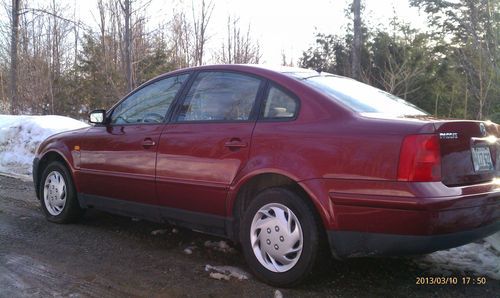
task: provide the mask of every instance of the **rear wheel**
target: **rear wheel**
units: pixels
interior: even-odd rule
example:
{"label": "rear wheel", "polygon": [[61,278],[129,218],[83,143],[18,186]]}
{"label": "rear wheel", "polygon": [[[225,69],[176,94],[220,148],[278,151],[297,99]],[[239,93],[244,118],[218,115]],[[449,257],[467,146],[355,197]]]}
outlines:
{"label": "rear wheel", "polygon": [[258,194],[251,202],[244,214],[240,232],[242,246],[245,257],[251,269],[258,278],[272,285],[284,287],[295,285],[311,275],[318,263],[327,261],[321,259],[324,255],[321,251],[323,247],[319,222],[312,207],[302,198],[292,191],[284,188],[270,188]]}
{"label": "rear wheel", "polygon": [[68,223],[76,221],[83,215],[84,211],[79,205],[71,176],[65,165],[58,161],[54,161],[47,166],[43,171],[39,185],[40,189],[40,198],[42,209],[47,219],[52,222],[61,223]]}

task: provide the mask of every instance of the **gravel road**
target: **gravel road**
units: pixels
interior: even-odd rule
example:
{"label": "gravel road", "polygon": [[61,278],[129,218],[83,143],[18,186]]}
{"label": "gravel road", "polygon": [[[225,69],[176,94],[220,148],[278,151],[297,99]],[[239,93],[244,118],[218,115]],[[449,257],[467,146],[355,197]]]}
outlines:
{"label": "gravel road", "polygon": [[[416,285],[416,277],[435,275],[414,265],[415,258],[386,258],[356,259],[333,263],[328,273],[318,277],[313,281],[293,289],[276,289],[257,280],[247,273],[249,279],[241,280],[235,278],[218,280],[210,277],[210,272],[205,271],[206,265],[217,266],[231,266],[249,272],[240,252],[221,243],[221,239],[170,226],[140,221],[95,211],[89,212],[79,224],[63,225],[49,223],[43,217],[31,183],[8,177],[0,176],[0,297],[45,297],[61,296],[84,297],[198,297],[202,296],[217,297],[274,297],[281,294],[285,297],[339,296],[356,297],[374,296],[435,297],[469,297],[474,296],[493,297],[500,293],[500,281],[488,278],[486,285]],[[452,276],[460,276],[460,272],[452,272]]]}

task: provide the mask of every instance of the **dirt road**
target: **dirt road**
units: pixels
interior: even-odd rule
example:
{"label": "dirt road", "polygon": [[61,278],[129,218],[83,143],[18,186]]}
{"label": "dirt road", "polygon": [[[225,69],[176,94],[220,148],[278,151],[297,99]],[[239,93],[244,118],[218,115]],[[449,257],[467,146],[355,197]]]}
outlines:
{"label": "dirt road", "polygon": [[[0,297],[68,296],[77,297],[118,297],[208,296],[274,297],[277,289],[258,281],[248,273],[249,280],[218,280],[211,278],[205,268],[207,264],[214,266],[233,266],[249,272],[240,252],[220,244],[221,239],[171,227],[93,211],[88,213],[79,224],[59,225],[46,222],[40,210],[39,203],[35,198],[31,183],[11,178],[0,176]],[[356,259],[333,263],[329,273],[295,289],[279,289],[283,297],[342,296],[354,297],[375,296],[433,296],[456,297],[474,296],[493,297],[500,292],[500,282],[488,277],[486,285],[456,285],[450,286],[416,285],[416,277],[433,275],[417,267],[413,258],[380,258],[376,259]],[[452,272],[452,276],[460,276],[459,272]]]}

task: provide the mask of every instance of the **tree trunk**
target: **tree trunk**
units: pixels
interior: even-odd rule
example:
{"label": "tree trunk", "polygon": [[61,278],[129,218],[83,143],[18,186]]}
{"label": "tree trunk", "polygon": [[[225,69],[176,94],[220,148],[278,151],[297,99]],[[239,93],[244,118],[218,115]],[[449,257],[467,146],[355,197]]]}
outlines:
{"label": "tree trunk", "polygon": [[11,38],[11,45],[10,54],[11,58],[10,73],[10,94],[11,96],[10,113],[14,115],[17,111],[18,97],[17,87],[18,61],[18,45],[19,23],[19,18],[20,0],[12,0],[12,15]]}
{"label": "tree trunk", "polygon": [[361,6],[361,0],[353,0],[353,6],[352,6],[354,17],[354,35],[352,47],[352,77],[357,80],[360,80],[361,76],[361,49],[362,43],[361,20],[360,12]]}
{"label": "tree trunk", "polygon": [[127,89],[129,92],[133,89],[132,74],[132,64],[131,55],[132,57],[131,48],[132,40],[130,24],[131,17],[131,13],[130,4],[131,0],[125,0],[125,5],[124,3],[123,9],[125,21],[125,37],[124,35],[125,43],[125,60],[127,85]]}

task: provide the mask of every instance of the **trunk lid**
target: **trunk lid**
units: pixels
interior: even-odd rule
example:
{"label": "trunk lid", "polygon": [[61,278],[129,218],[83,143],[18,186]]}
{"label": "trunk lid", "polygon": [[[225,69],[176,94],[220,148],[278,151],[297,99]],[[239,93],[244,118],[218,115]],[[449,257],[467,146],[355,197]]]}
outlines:
{"label": "trunk lid", "polygon": [[440,140],[441,162],[441,170],[442,182],[448,186],[455,186],[475,184],[490,181],[496,176],[500,161],[497,163],[499,153],[497,137],[499,137],[498,126],[492,122],[486,121],[448,120],[435,120],[433,122]]}

